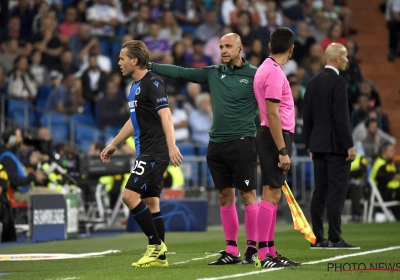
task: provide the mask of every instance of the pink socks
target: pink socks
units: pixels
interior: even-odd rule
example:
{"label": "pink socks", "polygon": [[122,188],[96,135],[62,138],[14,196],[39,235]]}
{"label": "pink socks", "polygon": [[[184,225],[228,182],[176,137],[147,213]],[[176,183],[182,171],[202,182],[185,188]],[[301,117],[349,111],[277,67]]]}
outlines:
{"label": "pink socks", "polygon": [[234,257],[239,255],[237,244],[238,233],[239,227],[239,222],[235,203],[228,206],[220,206],[220,214],[226,242],[226,252],[232,254]]}
{"label": "pink socks", "polygon": [[244,206],[245,212],[245,219],[244,219],[247,242],[246,251],[248,247],[251,247],[256,248],[257,232],[257,221],[258,203],[256,203],[252,205]]}
{"label": "pink socks", "polygon": [[[261,200],[257,215],[257,220],[258,252],[258,256],[259,260],[264,260],[268,253],[272,253],[268,246],[268,241],[273,241],[269,238],[274,236],[274,233],[270,231],[275,229],[276,215],[276,211],[277,207],[271,203]],[[273,256],[276,255],[274,248],[273,250]]]}

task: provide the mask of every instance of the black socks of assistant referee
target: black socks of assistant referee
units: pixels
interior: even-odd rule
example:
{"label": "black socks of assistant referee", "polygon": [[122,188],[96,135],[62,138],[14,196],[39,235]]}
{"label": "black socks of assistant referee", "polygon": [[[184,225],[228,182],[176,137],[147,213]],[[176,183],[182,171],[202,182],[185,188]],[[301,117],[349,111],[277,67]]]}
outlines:
{"label": "black socks of assistant referee", "polygon": [[131,211],[136,221],[141,228],[145,235],[148,237],[149,243],[151,245],[161,244],[161,241],[156,228],[152,215],[146,204],[142,201],[134,208]]}

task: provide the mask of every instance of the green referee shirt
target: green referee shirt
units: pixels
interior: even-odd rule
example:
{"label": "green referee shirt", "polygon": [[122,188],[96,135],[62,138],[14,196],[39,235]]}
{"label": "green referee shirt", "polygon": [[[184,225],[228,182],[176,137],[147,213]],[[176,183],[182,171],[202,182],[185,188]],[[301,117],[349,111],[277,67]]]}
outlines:
{"label": "green referee shirt", "polygon": [[239,67],[230,68],[224,64],[210,66],[203,68],[185,68],[172,65],[163,65],[154,63],[151,70],[155,73],[164,76],[177,79],[181,79],[196,83],[209,83],[210,91],[212,101],[213,119],[213,123],[209,133],[210,137],[210,141],[219,143],[231,141],[244,137],[254,137],[256,129],[254,121],[256,116],[258,107],[253,90],[253,81],[257,68],[244,60],[244,64]]}

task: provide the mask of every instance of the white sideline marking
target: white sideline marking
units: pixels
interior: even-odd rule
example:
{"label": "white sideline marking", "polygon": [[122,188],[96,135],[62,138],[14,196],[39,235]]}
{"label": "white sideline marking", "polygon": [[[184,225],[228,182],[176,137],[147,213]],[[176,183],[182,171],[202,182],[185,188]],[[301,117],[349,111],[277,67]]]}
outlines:
{"label": "white sideline marking", "polygon": [[[379,249],[350,254],[346,255],[341,255],[330,258],[323,259],[315,261],[305,262],[307,263],[302,263],[302,265],[311,265],[326,262],[352,257],[371,254],[400,249],[400,246],[393,246],[391,247],[390,247]],[[218,277],[203,278],[199,278],[196,280],[217,280],[224,279],[235,278],[252,275],[276,271],[280,270],[285,268],[273,268],[271,269],[263,269],[246,273],[237,274]]]}
{"label": "white sideline marking", "polygon": [[210,254],[206,252],[207,256],[198,258],[193,258],[190,260],[188,260],[180,262],[173,263],[172,265],[183,264],[187,263],[191,261],[194,261],[201,260],[216,256],[220,255],[219,253],[217,254]]}

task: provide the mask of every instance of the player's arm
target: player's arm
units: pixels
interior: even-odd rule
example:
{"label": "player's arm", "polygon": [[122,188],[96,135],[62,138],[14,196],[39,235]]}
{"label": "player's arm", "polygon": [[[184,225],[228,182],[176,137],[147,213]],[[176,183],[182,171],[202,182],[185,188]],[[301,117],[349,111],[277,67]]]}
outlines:
{"label": "player's arm", "polygon": [[163,130],[166,137],[166,140],[168,148],[170,160],[172,165],[177,166],[179,166],[182,162],[183,157],[182,156],[178,148],[175,143],[175,136],[171,113],[169,107],[160,108],[157,112],[161,119]]}
{"label": "player's arm", "polygon": [[210,68],[186,68],[173,65],[150,63],[148,69],[159,75],[171,78],[178,79],[182,79],[190,82],[197,83],[208,83],[208,71],[210,71]]}
{"label": "player's arm", "polygon": [[110,161],[110,158],[116,150],[117,146],[118,147],[126,141],[129,137],[133,135],[134,131],[134,129],[132,123],[130,119],[128,119],[128,120],[123,127],[119,133],[115,137],[108,146],[104,148],[100,155],[101,160],[106,163]]}

